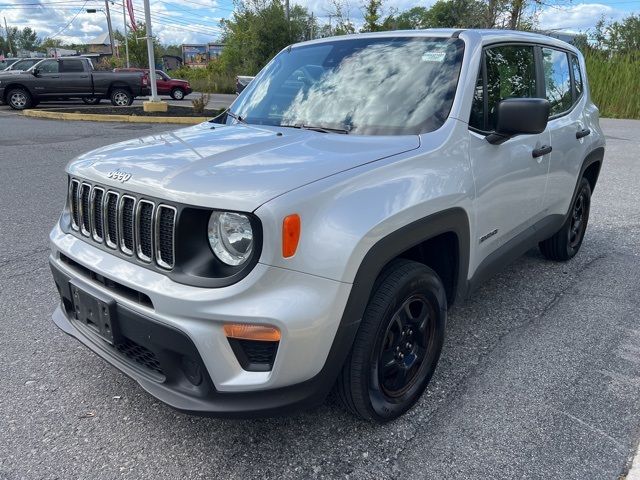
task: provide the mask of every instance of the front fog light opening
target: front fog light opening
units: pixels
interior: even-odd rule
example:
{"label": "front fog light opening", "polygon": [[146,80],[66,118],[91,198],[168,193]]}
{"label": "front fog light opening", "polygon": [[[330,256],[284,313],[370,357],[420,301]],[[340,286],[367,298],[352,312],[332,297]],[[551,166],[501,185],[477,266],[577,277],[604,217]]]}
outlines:
{"label": "front fog light opening", "polygon": [[230,266],[239,266],[245,263],[251,256],[253,249],[254,237],[250,219],[247,215],[233,212],[212,212],[208,226],[208,238],[211,249],[219,260]]}
{"label": "front fog light opening", "polygon": [[281,337],[280,330],[275,327],[264,325],[242,324],[226,324],[224,327],[224,332],[235,355],[240,365],[244,370],[249,371],[264,372],[272,370]]}

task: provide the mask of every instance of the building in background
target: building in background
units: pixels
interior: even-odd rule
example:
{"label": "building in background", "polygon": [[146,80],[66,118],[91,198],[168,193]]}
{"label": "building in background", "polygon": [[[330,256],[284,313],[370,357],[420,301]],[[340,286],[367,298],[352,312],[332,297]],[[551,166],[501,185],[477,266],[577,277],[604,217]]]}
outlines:
{"label": "building in background", "polygon": [[210,43],[206,44],[182,44],[182,58],[184,66],[195,67],[204,67],[210,61],[218,58],[222,52],[225,44],[217,43]]}
{"label": "building in background", "polygon": [[[91,40],[87,44],[87,53],[93,53],[103,55],[111,55],[111,46],[109,37],[109,33],[104,33]],[[119,44],[118,40],[114,40],[115,50],[114,55],[119,56]]]}
{"label": "building in background", "polygon": [[76,50],[57,47],[48,47],[46,50],[46,56],[49,57],[55,58],[59,57],[74,56],[78,55],[78,51]]}
{"label": "building in background", "polygon": [[162,66],[163,70],[168,71],[177,69],[181,67],[183,63],[182,57],[173,55],[162,55]]}
{"label": "building in background", "polygon": [[183,62],[185,66],[194,67],[205,67],[208,62],[207,44],[189,44],[187,45],[183,44],[182,47]]}
{"label": "building in background", "polygon": [[221,54],[224,47],[224,44],[220,43],[208,43],[207,47],[208,49],[209,60],[212,60],[218,58]]}

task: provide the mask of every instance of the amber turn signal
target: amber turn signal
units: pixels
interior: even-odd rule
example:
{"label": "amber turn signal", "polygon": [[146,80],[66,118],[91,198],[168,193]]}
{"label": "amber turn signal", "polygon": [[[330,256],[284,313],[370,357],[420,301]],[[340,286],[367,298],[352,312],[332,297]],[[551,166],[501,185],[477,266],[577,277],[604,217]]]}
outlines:
{"label": "amber turn signal", "polygon": [[224,332],[227,337],[244,340],[269,341],[279,341],[281,337],[280,331],[277,328],[263,325],[241,324],[224,324]]}
{"label": "amber turn signal", "polygon": [[288,258],[294,256],[296,252],[301,232],[301,220],[299,214],[291,214],[284,218],[283,222],[282,243],[282,253],[284,258]]}

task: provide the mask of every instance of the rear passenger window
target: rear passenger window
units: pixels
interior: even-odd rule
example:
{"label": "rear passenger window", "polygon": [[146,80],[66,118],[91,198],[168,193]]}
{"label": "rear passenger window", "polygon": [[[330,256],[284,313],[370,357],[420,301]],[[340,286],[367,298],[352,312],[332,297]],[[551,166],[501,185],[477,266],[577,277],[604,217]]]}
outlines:
{"label": "rear passenger window", "polygon": [[571,55],[571,64],[573,72],[575,92],[576,94],[576,101],[578,97],[579,98],[583,91],[583,83],[579,61],[575,55]]}
{"label": "rear passenger window", "polygon": [[491,48],[484,52],[487,81],[483,86],[481,71],[476,85],[469,123],[471,127],[486,131],[494,131],[497,118],[497,106],[500,101],[509,98],[533,98],[537,96],[534,50],[532,46],[521,46],[510,45]]}
{"label": "rear passenger window", "polygon": [[570,109],[572,105],[572,96],[568,57],[567,53],[557,50],[549,48],[542,48],[543,63],[546,91],[546,97],[550,104],[550,115],[552,116],[560,114]]}
{"label": "rear passenger window", "polygon": [[83,66],[82,61],[78,60],[63,60],[61,67],[61,73],[72,73],[83,72],[84,70]]}

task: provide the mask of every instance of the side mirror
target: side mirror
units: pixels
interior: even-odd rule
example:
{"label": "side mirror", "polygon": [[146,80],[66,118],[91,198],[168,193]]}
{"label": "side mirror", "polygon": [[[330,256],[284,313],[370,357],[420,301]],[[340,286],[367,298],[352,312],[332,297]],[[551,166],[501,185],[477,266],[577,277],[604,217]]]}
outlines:
{"label": "side mirror", "polygon": [[37,68],[34,68],[32,71],[33,76],[37,77],[38,75],[39,77],[40,72],[41,71]]}
{"label": "side mirror", "polygon": [[509,98],[499,102],[497,106],[497,122],[495,132],[488,135],[486,138],[489,143],[496,144],[500,144],[514,136],[522,134],[538,134],[543,132],[547,126],[550,109],[550,105],[548,100],[539,98]]}

